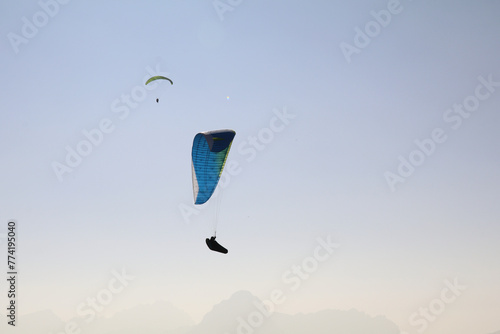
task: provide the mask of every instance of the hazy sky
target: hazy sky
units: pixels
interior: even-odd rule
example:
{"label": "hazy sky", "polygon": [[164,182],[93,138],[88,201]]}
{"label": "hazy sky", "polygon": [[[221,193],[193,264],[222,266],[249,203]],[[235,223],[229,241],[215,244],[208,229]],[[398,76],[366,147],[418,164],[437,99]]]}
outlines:
{"label": "hazy sky", "polygon": [[[199,321],[219,301],[242,289],[268,300],[273,290],[281,290],[286,298],[276,309],[286,313],[357,309],[372,316],[383,315],[409,333],[489,333],[500,329],[499,205],[500,83],[499,63],[500,3],[496,1],[362,1],[341,3],[337,1],[256,0],[96,1],[1,1],[0,6],[1,30],[0,169],[0,248],[4,255],[8,219],[18,220],[19,312],[23,314],[50,309],[65,320],[78,315],[78,307],[107,288],[117,271],[134,277],[99,313],[106,316],[139,304],[167,300]],[[231,128],[237,132],[228,159],[219,211],[218,240],[230,250],[228,256],[208,251],[204,239],[212,234],[216,198],[200,209],[193,206],[190,153],[193,138],[199,131]],[[144,86],[146,79],[153,74],[166,75],[175,82]],[[341,244],[330,255],[317,240]],[[6,305],[6,284],[2,279],[0,303]]]}

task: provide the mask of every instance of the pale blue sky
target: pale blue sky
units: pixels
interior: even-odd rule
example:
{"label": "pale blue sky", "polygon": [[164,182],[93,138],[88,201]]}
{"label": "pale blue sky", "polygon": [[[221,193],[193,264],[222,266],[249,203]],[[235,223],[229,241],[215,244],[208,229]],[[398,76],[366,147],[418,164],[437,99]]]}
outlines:
{"label": "pale blue sky", "polygon": [[[112,270],[124,268],[137,278],[102,313],[107,315],[144,302],[166,300],[190,314],[197,321],[216,304],[242,288],[266,299],[272,289],[283,287],[282,274],[311,255],[319,238],[330,236],[341,244],[336,254],[319,266],[297,291],[290,292],[280,310],[288,313],[355,308],[372,316],[383,315],[411,334],[419,328],[408,323],[411,315],[439,296],[445,281],[456,278],[468,288],[427,328],[426,333],[480,333],[498,330],[500,269],[498,265],[500,162],[498,155],[500,91],[498,85],[456,130],[443,118],[446,110],[474,95],[482,77],[499,83],[499,2],[401,1],[390,21],[348,62],[340,47],[343,42],[354,46],[356,30],[375,20],[369,12],[387,10],[389,1],[360,1],[355,4],[330,1],[242,1],[220,17],[211,1],[124,1],[86,2],[73,0],[59,8],[27,43],[13,47],[8,36],[23,36],[23,16],[30,22],[42,9],[37,1],[1,2],[0,145],[3,162],[0,166],[0,222],[18,219],[22,313],[50,309],[65,319],[75,316],[77,305],[107,285]],[[231,128],[237,132],[228,160],[239,167],[222,193],[218,232],[219,241],[230,250],[227,257],[208,251],[203,239],[210,236],[215,207],[209,205],[186,223],[179,208],[193,207],[190,158],[192,139],[198,131]],[[435,128],[441,128],[446,138],[407,179],[392,191],[383,173],[397,173],[400,155],[407,159],[417,147],[414,141],[428,139]],[[74,150],[85,138],[81,131],[89,131],[108,118],[112,129],[82,162],[58,181],[52,162],[64,163],[67,145]],[[175,85],[161,83],[131,108],[122,99],[142,92],[149,67],[171,78]],[[280,129],[249,162],[252,137],[265,136],[274,124]],[[290,117],[285,125],[275,116],[286,111]]]}

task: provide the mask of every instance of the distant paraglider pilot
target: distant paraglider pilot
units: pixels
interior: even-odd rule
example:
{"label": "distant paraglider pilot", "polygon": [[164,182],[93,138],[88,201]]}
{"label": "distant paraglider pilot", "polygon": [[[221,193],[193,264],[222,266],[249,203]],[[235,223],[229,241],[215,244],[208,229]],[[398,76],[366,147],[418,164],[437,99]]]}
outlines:
{"label": "distant paraglider pilot", "polygon": [[[170,79],[166,77],[162,76],[153,76],[146,81],[145,85],[147,85],[151,82],[154,81],[161,79],[161,80],[165,80],[169,81],[173,86],[173,81]],[[158,97],[156,100],[157,104],[159,101]]]}
{"label": "distant paraglider pilot", "polygon": [[209,249],[213,251],[219,252],[225,254],[229,253],[228,252],[228,250],[222,246],[215,240],[217,238],[214,236],[213,235],[210,239],[206,238],[206,243]]}

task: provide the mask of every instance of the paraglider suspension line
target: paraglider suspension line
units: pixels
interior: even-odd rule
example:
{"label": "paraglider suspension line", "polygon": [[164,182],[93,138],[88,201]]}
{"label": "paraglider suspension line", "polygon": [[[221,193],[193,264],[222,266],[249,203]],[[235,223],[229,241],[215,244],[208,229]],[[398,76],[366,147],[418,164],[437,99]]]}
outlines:
{"label": "paraglider suspension line", "polygon": [[213,236],[216,237],[216,232],[218,223],[220,207],[222,198],[222,192],[223,194],[222,187],[219,186],[218,188],[218,192],[216,202],[214,221],[213,225],[214,233],[213,231]]}

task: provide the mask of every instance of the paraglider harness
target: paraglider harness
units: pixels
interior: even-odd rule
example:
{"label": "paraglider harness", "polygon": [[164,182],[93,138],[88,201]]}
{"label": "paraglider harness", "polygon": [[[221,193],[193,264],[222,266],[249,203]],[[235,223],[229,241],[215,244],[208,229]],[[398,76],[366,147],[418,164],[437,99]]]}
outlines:
{"label": "paraglider harness", "polygon": [[221,245],[215,240],[217,238],[214,236],[213,235],[210,239],[206,238],[206,243],[209,249],[213,251],[219,252],[225,254],[229,253],[228,252],[228,250]]}

